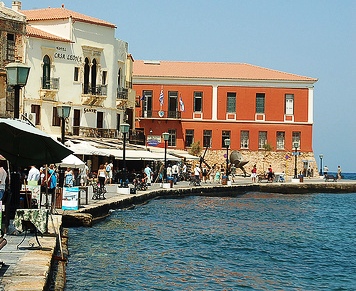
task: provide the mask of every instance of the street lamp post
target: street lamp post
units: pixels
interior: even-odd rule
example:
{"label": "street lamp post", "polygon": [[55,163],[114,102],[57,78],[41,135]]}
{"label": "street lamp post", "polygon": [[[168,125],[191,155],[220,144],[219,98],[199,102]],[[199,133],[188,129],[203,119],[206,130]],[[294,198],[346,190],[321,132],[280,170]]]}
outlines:
{"label": "street lamp post", "polygon": [[168,132],[164,132],[163,134],[162,132],[162,136],[165,144],[165,148],[164,163],[164,179],[166,183],[167,181],[167,143],[169,139],[169,134]]}
{"label": "street lamp post", "polygon": [[320,176],[322,176],[322,166],[323,154],[321,154],[319,155],[320,161],[319,177]]}
{"label": "street lamp post", "polygon": [[126,165],[126,135],[129,131],[130,125],[126,123],[120,125],[120,130],[123,134],[123,170],[122,187],[126,187],[127,186],[126,181],[127,174]]}
{"label": "street lamp post", "polygon": [[226,175],[228,181],[228,171],[229,159],[228,152],[229,154],[230,139],[225,139],[224,142],[227,152],[226,155]]}
{"label": "street lamp post", "polygon": [[63,145],[65,142],[65,119],[69,117],[71,109],[71,106],[62,104],[64,105],[61,105],[57,106],[57,114],[58,116],[61,120],[61,141]]}
{"label": "street lamp post", "polygon": [[296,141],[293,145],[295,149],[294,156],[295,154],[295,160],[294,175],[294,179],[297,179],[297,157],[298,151],[297,153],[298,148],[298,144]]}
{"label": "street lamp post", "polygon": [[28,67],[24,64],[19,62],[13,62],[15,63],[10,63],[6,66],[5,66],[7,77],[7,83],[8,85],[13,87],[15,92],[14,101],[14,119],[18,119],[20,115],[19,113],[20,105],[20,88],[26,85],[30,69],[30,67]]}

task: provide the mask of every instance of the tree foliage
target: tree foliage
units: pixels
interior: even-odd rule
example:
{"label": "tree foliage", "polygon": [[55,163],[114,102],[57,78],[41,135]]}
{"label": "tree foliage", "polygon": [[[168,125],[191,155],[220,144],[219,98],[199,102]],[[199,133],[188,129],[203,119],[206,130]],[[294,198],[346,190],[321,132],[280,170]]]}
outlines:
{"label": "tree foliage", "polygon": [[193,142],[191,145],[191,147],[189,151],[187,152],[192,155],[199,156],[202,150],[202,148],[200,144],[200,141],[196,141],[198,142]]}

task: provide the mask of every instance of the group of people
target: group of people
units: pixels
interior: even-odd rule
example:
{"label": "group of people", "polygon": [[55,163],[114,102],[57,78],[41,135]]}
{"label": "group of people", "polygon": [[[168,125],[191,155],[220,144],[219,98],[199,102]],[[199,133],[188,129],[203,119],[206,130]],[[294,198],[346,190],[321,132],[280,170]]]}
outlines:
{"label": "group of people", "polygon": [[207,165],[203,162],[200,168],[200,164],[196,164],[192,172],[192,176],[194,176],[195,180],[198,180],[203,182],[204,183],[210,182],[211,183],[221,183],[222,181],[223,176],[226,175],[226,171],[223,167],[216,164],[215,164],[211,167]]}
{"label": "group of people", "polygon": [[[337,179],[339,180],[342,179],[342,170],[340,165],[338,165],[336,175],[337,175]],[[328,166],[325,165],[323,169],[323,173],[325,177],[326,175],[327,177],[329,170]]]}

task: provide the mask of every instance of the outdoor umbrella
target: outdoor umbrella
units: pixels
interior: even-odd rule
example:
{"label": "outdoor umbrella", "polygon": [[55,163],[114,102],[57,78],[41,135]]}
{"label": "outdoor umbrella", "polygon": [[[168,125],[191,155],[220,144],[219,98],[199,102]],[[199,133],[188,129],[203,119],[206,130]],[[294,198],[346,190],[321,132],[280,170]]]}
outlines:
{"label": "outdoor umbrella", "polygon": [[64,167],[78,168],[81,169],[85,168],[85,162],[80,159],[72,154],[65,158],[59,163],[57,163],[57,166]]}
{"label": "outdoor umbrella", "polygon": [[55,163],[60,161],[72,153],[72,151],[61,144],[42,131],[20,120],[14,119],[4,119],[0,118],[0,134],[1,138],[0,147],[0,154],[13,164],[19,166],[39,165]]}

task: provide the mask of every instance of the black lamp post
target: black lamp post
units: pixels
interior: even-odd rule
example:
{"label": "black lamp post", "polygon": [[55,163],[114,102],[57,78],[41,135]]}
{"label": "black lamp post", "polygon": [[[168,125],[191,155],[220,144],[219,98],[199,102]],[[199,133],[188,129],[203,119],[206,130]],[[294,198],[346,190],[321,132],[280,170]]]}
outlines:
{"label": "black lamp post", "polygon": [[319,155],[320,161],[319,177],[320,176],[322,176],[322,166],[323,154],[321,154]]}
{"label": "black lamp post", "polygon": [[69,117],[71,109],[71,106],[67,105],[61,105],[57,106],[57,114],[58,116],[61,120],[61,141],[63,145],[65,142],[65,119]]}
{"label": "black lamp post", "polygon": [[165,143],[165,147],[164,164],[164,177],[166,183],[167,181],[167,143],[169,139],[169,134],[168,132],[164,132],[163,134],[162,132],[162,136]]}
{"label": "black lamp post", "polygon": [[20,105],[20,88],[26,85],[30,69],[30,67],[28,67],[22,63],[18,62],[13,62],[15,63],[10,63],[6,66],[5,67],[7,75],[7,83],[8,85],[13,87],[15,92],[14,101],[14,119],[18,119],[20,115],[19,113]]}
{"label": "black lamp post", "polygon": [[224,142],[227,152],[226,155],[226,175],[228,181],[228,171],[229,159],[228,152],[229,154],[230,139],[225,139]]}
{"label": "black lamp post", "polygon": [[129,131],[130,125],[126,123],[120,125],[120,130],[123,134],[123,170],[122,187],[126,187],[127,186],[126,181],[127,174],[126,165],[126,135]]}
{"label": "black lamp post", "polygon": [[297,179],[297,160],[298,150],[297,152],[298,148],[298,143],[296,142],[294,143],[293,144],[293,145],[295,149],[294,156],[295,154],[295,162],[294,175],[294,179]]}

